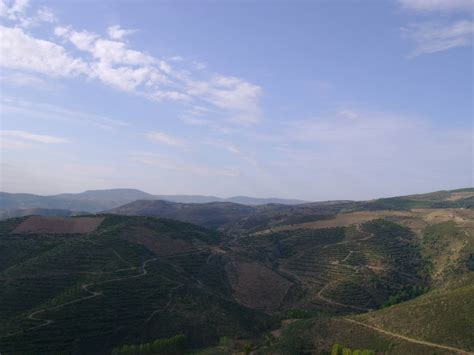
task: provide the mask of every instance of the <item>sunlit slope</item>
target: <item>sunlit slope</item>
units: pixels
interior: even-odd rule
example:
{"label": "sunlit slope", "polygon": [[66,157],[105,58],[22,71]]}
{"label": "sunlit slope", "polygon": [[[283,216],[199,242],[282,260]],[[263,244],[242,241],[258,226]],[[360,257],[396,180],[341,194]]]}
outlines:
{"label": "sunlit slope", "polygon": [[474,274],[470,273],[461,278],[456,286],[451,284],[410,301],[377,311],[358,316],[354,318],[359,321],[390,332],[423,341],[454,347],[467,351],[474,352]]}

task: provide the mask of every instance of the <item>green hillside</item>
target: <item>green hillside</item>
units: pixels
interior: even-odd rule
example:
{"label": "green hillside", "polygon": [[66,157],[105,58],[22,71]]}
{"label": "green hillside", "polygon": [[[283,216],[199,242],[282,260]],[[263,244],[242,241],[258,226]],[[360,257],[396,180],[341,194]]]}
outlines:
{"label": "green hillside", "polygon": [[[217,341],[219,335],[249,336],[269,325],[270,317],[236,303],[230,296],[230,289],[218,254],[213,254],[212,249],[223,238],[220,234],[191,225],[173,221],[148,218],[108,217],[97,231],[84,235],[42,235],[9,233],[20,220],[3,222],[0,243],[1,258],[0,286],[0,352],[5,353],[40,353],[54,351],[75,351],[91,353],[103,353],[122,343],[140,343],[185,332],[192,346],[200,346]],[[156,241],[166,237],[166,249],[160,249]]]}

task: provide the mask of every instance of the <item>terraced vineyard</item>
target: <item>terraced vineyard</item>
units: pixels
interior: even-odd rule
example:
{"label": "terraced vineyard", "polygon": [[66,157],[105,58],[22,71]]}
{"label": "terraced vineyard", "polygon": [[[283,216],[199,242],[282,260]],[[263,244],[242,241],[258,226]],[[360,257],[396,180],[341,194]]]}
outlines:
{"label": "terraced vineyard", "polygon": [[254,255],[283,273],[294,277],[302,286],[307,293],[303,304],[305,308],[314,306],[320,308],[326,305],[334,306],[341,311],[364,311],[380,307],[390,295],[395,294],[404,287],[410,285],[417,286],[424,285],[421,257],[414,243],[414,235],[410,230],[394,223],[382,220],[376,220],[357,227],[353,227],[312,230],[296,230],[245,238],[241,243],[254,250]]}

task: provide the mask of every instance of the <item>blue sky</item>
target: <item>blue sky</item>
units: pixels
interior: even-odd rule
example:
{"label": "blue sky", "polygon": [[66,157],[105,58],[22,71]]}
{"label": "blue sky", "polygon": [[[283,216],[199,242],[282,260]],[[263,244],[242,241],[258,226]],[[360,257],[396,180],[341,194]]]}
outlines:
{"label": "blue sky", "polygon": [[47,194],[119,187],[137,188],[156,194],[208,194],[220,196],[242,195],[292,197],[310,200],[361,199],[473,186],[473,6],[471,0],[315,1],[52,1],[0,0],[0,39],[1,191]]}

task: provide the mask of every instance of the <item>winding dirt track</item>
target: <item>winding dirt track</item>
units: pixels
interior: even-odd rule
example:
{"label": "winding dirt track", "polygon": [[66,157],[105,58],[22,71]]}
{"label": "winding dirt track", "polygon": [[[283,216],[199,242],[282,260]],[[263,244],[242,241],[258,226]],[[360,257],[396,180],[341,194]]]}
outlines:
{"label": "winding dirt track", "polygon": [[411,338],[398,334],[373,326],[348,318],[342,318],[346,321],[366,327],[376,331],[380,333],[401,339],[409,342],[427,346],[450,351],[457,353],[457,354],[470,355],[474,354],[474,352],[469,352],[465,350],[452,347],[445,345],[428,342]]}
{"label": "winding dirt track", "polygon": [[[39,321],[44,321],[42,324],[12,333],[0,338],[1,339],[9,337],[52,324],[54,320],[39,318],[38,319],[37,315],[45,312],[57,309],[79,302],[96,297],[102,295],[102,292],[94,291],[89,290],[89,287],[101,284],[132,279],[145,276],[148,272],[146,269],[146,265],[150,262],[157,260],[156,258],[152,258],[144,261],[140,267],[141,273],[131,276],[111,279],[82,285],[81,288],[90,294],[90,295],[53,307],[40,309],[40,310],[33,312],[28,315],[28,319]],[[133,266],[125,269],[115,270],[118,271],[134,270],[138,268]]]}
{"label": "winding dirt track", "polygon": [[[316,295],[316,297],[326,303],[341,307],[348,308],[360,311],[365,311],[363,312],[371,311],[372,309],[361,307],[354,306],[341,303],[332,300],[322,295],[322,294],[328,286],[330,286],[331,282],[329,282],[322,287]],[[368,240],[375,237],[373,233],[368,236],[359,239],[353,240],[349,240],[335,243],[327,244],[321,247],[324,249],[330,246],[337,245],[346,244],[364,241]],[[295,274],[285,269],[284,271],[290,274],[300,281],[302,284],[306,285],[306,283],[299,277]],[[343,262],[347,261],[347,260],[355,251],[350,250],[347,256],[341,261]]]}

